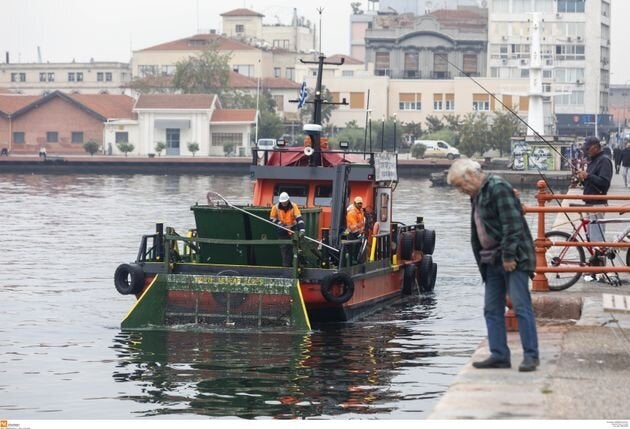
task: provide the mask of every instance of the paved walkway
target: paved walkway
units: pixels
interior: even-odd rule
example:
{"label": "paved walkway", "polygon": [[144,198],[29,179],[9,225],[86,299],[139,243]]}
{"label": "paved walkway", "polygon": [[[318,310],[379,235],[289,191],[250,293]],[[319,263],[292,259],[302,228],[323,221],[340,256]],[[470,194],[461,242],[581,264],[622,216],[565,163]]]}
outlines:
{"label": "paved walkway", "polygon": [[[556,311],[564,314],[562,319],[538,318],[541,365],[534,373],[520,373],[517,368],[523,357],[517,332],[509,333],[509,342],[512,353],[512,369],[479,370],[472,367],[472,362],[488,357],[487,343],[483,342],[460,372],[445,394],[435,407],[428,419],[573,419],[630,420],[630,409],[628,403],[630,396],[630,314],[615,313],[622,330],[611,320],[611,315],[603,310],[602,293],[630,295],[630,275],[622,274],[623,285],[616,287],[601,283],[581,281],[565,291],[534,294],[537,314]],[[625,194],[630,192],[624,187],[621,175],[615,175],[609,194]],[[608,224],[606,234],[609,238],[627,225]],[[617,201],[609,204],[624,204]]]}

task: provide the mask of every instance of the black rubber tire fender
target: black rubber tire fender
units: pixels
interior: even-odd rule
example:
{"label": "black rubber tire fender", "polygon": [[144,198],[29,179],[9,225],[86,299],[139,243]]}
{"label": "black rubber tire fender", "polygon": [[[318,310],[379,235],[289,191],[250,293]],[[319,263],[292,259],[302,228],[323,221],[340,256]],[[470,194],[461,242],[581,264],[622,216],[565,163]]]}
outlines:
{"label": "black rubber tire fender", "polygon": [[417,229],[415,233],[414,246],[415,250],[422,251],[423,251],[424,237],[424,229]]}
{"label": "black rubber tire fender", "polygon": [[431,292],[431,279],[433,271],[433,261],[431,255],[424,255],[419,265],[418,280],[418,284],[421,292]]}
{"label": "black rubber tire fender", "polygon": [[403,233],[401,237],[400,250],[400,254],[401,260],[411,260],[413,257],[414,233],[410,231]]}
{"label": "black rubber tire fender", "polygon": [[404,267],[403,277],[402,294],[405,295],[412,295],[416,281],[416,266],[412,264],[409,264]]}
{"label": "black rubber tire fender", "polygon": [[425,229],[423,236],[423,241],[422,250],[425,255],[429,255],[433,254],[435,248],[436,240],[436,235],[435,230]]}
{"label": "black rubber tire fender", "polygon": [[[331,274],[323,278],[320,285],[321,293],[328,302],[336,304],[342,304],[350,300],[354,293],[354,283],[352,279],[348,274],[337,272],[338,273]],[[336,294],[337,286],[341,284],[341,294]]]}
{"label": "black rubber tire fender", "polygon": [[122,264],[117,267],[114,276],[114,281],[116,290],[123,295],[136,294],[143,290],[144,284],[144,272],[142,267],[136,264]]}
{"label": "black rubber tire fender", "polygon": [[434,291],[437,277],[437,263],[433,262],[432,267],[432,271],[430,284],[429,291],[432,292]]}

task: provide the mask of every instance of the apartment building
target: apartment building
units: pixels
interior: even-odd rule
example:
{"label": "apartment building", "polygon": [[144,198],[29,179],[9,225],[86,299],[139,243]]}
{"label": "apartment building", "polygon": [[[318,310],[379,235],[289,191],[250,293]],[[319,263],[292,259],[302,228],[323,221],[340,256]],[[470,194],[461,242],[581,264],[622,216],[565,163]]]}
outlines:
{"label": "apartment building", "polygon": [[376,76],[389,76],[395,79],[448,79],[463,75],[480,76],[485,75],[486,65],[487,22],[484,9],[439,10],[427,15],[417,16],[410,13],[398,15],[377,15],[372,22],[372,28],[365,33],[366,63]]}
{"label": "apartment building", "polygon": [[558,134],[595,134],[595,123],[599,125],[598,135],[610,132],[610,116],[608,112],[608,91],[610,79],[610,22],[611,0],[489,0],[488,5],[489,14],[488,27],[488,76],[499,79],[529,78],[531,18],[533,13],[539,13],[542,21],[541,53],[543,64],[543,92],[547,94],[546,103],[553,105],[549,108],[556,116]]}
{"label": "apartment building", "polygon": [[87,63],[9,63],[7,57],[7,62],[0,64],[0,86],[14,93],[28,95],[44,95],[57,91],[68,93],[95,94],[127,94],[129,81],[131,77],[129,63],[91,61]]}
{"label": "apartment building", "polygon": [[293,8],[293,16],[290,24],[284,24],[276,17],[276,22],[272,24],[263,23],[264,14],[245,8],[239,8],[221,14],[222,20],[222,32],[228,37],[237,39],[258,47],[286,50],[292,52],[309,52],[316,49],[317,38],[314,25],[308,20],[303,17],[298,16],[297,8]]}

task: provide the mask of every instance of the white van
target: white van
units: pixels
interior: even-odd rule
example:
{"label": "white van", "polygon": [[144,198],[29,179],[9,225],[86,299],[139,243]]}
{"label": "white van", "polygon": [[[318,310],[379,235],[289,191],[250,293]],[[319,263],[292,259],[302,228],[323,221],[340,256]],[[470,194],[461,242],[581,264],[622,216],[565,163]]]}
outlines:
{"label": "white van", "polygon": [[272,150],[276,148],[277,147],[276,143],[276,139],[266,138],[260,138],[262,139],[258,139],[257,145],[257,149],[260,151],[267,150]]}
{"label": "white van", "polygon": [[415,140],[413,144],[423,144],[426,148],[423,158],[446,158],[450,160],[461,157],[459,150],[451,146],[446,142],[442,140]]}

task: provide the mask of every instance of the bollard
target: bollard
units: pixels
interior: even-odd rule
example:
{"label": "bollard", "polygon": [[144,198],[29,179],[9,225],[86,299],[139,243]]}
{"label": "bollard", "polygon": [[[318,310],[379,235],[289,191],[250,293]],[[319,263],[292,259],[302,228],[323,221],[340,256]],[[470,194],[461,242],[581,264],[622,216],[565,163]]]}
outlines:
{"label": "bollard", "polygon": [[[538,215],[537,235],[534,241],[535,246],[536,264],[537,267],[547,267],[546,256],[546,251],[551,245],[551,241],[546,238],[545,233],[545,224],[544,213],[542,210]],[[532,282],[532,291],[537,292],[549,292],[548,281],[546,275],[540,272],[536,272]],[[550,193],[544,180],[539,180],[537,183],[538,192],[536,196],[539,207],[545,207],[545,201],[543,195]]]}

